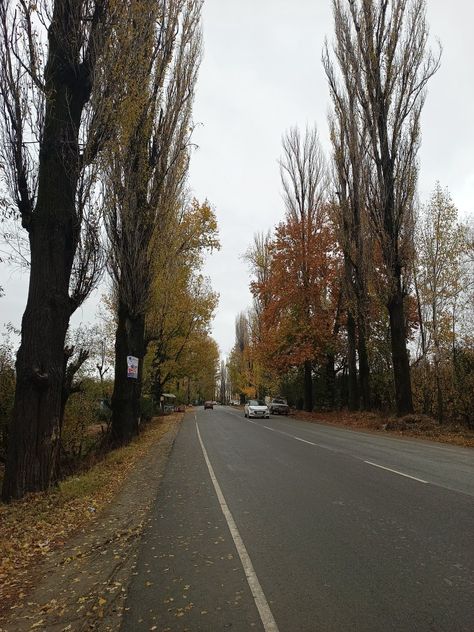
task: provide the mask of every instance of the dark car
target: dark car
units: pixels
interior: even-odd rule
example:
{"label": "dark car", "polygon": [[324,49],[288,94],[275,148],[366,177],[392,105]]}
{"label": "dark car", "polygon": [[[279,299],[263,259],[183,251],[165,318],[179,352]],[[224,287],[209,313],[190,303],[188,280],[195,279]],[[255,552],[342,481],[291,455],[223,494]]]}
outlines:
{"label": "dark car", "polygon": [[289,407],[287,402],[285,398],[277,397],[270,402],[269,407],[270,413],[275,414],[280,414],[289,415]]}
{"label": "dark car", "polygon": [[204,409],[213,409],[214,403],[213,405],[213,401],[205,401],[204,404]]}

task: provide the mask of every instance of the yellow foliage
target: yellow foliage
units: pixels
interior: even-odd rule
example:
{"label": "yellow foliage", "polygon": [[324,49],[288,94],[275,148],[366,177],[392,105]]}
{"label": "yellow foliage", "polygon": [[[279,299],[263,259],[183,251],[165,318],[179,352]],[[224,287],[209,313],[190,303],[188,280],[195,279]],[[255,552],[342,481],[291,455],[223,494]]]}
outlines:
{"label": "yellow foliage", "polygon": [[[159,237],[155,235],[154,270],[154,282],[146,319],[147,338],[150,342],[149,350],[145,363],[145,383],[149,391],[157,393],[166,384],[173,380],[192,379],[197,391],[207,391],[209,398],[214,399],[215,374],[219,355],[217,345],[209,337],[208,333],[211,321],[218,302],[218,296],[212,289],[208,279],[201,274],[204,253],[220,247],[215,213],[207,201],[201,204],[194,198],[179,214],[174,214]],[[203,377],[203,366],[207,377]]]}

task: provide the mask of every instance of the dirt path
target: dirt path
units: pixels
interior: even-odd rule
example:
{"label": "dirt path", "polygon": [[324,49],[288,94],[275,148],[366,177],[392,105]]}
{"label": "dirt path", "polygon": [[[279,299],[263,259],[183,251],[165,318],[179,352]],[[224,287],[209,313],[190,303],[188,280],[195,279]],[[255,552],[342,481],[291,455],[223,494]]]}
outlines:
{"label": "dirt path", "polygon": [[105,631],[119,629],[127,586],[133,571],[140,536],[148,518],[149,509],[156,497],[169,455],[180,426],[177,422],[159,441],[151,447],[146,457],[136,466],[112,504],[82,533],[75,536],[59,551],[52,553],[39,569],[35,588],[27,597],[27,602],[14,607],[9,618],[0,621],[0,632],[21,632],[32,630],[43,632],[97,630]]}

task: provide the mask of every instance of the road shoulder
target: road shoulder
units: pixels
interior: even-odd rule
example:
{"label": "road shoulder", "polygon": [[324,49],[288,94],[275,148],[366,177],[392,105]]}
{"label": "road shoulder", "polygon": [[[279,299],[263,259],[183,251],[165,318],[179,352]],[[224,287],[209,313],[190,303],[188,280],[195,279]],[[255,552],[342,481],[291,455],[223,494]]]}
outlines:
{"label": "road shoulder", "polygon": [[[241,561],[217,496],[199,443],[194,416],[187,414],[176,442],[148,525],[144,532],[133,580],[129,592],[121,632],[144,632],[150,630],[161,632],[181,632],[185,630],[200,632],[231,629],[235,632],[246,632],[263,628]],[[198,415],[199,428],[213,427],[214,413],[208,411]]]}

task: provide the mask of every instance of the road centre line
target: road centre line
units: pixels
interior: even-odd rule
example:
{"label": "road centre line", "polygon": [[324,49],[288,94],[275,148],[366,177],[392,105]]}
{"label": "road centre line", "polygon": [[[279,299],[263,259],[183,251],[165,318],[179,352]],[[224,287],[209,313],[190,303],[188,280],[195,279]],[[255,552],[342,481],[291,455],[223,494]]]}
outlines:
{"label": "road centre line", "polygon": [[241,561],[246,577],[249,586],[259,613],[265,632],[278,632],[278,628],[264,593],[254,569],[250,558],[222,492],[209,459],[208,455],[201,436],[196,415],[195,420],[197,434],[202,450],[217,497]]}
{"label": "road centre line", "polygon": [[[398,475],[406,477],[424,484],[430,484],[429,481],[424,480],[396,470],[368,461],[364,460],[363,462],[372,466],[389,471]],[[314,446],[329,450],[333,452],[337,452],[337,450],[312,442],[304,439],[295,435],[290,434],[267,426],[262,426],[265,428],[272,431],[282,434],[299,441]],[[358,457],[353,455],[349,455],[353,458],[357,460],[363,460]]]}
{"label": "road centre line", "polygon": [[[249,422],[264,428],[273,432],[275,432],[307,444],[334,452],[340,452],[339,450],[320,444],[303,439],[297,436],[269,426],[258,424],[248,419]],[[416,481],[425,484],[434,484],[429,481],[424,480],[385,466],[368,461],[354,455],[348,454],[353,458],[359,461],[362,461],[367,464],[399,475]]]}
{"label": "road centre line", "polygon": [[364,460],[364,463],[368,464],[375,467],[386,470],[388,471],[399,475],[419,482],[425,484],[430,484],[429,481],[424,480],[407,474],[378,464],[368,461]]}
{"label": "road centre line", "polygon": [[[365,463],[378,468],[383,469],[388,471],[410,479],[414,480],[423,484],[431,484],[430,482],[420,478],[416,477],[410,475],[391,468],[374,463],[370,461],[364,460],[354,455],[348,455],[353,458],[360,461],[361,459]],[[334,452],[338,452],[338,450],[313,442],[303,439],[295,435],[266,426],[263,427],[276,432],[282,434],[299,441]]]}
{"label": "road centre line", "polygon": [[[339,452],[336,449],[314,442],[309,441],[295,435],[264,425],[263,427],[271,431],[291,438],[311,445],[323,449],[333,452]],[[259,425],[261,424],[256,424]]]}
{"label": "road centre line", "polygon": [[316,446],[317,444],[314,443],[310,441],[308,441],[299,437],[295,436],[293,436],[293,438],[299,441],[306,443],[310,445]]}
{"label": "road centre line", "polygon": [[[332,452],[339,452],[339,450],[330,447],[319,443],[311,442],[301,438],[294,435],[272,427],[265,425],[260,424],[248,418],[245,418],[245,421],[252,424],[268,430],[297,440]],[[232,412],[233,416],[240,418],[240,416]]]}

